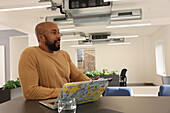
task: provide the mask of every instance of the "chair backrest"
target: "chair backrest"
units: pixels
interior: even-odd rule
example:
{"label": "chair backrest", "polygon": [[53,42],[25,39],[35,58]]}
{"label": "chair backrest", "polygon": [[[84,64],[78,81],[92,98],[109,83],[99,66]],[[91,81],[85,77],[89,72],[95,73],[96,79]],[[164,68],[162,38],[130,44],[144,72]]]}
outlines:
{"label": "chair backrest", "polygon": [[133,92],[132,88],[126,87],[107,87],[105,92],[105,96],[133,96]]}
{"label": "chair backrest", "polygon": [[161,85],[159,91],[159,96],[170,96],[170,85]]}
{"label": "chair backrest", "polygon": [[126,76],[127,69],[122,69],[120,76],[121,79],[123,80]]}
{"label": "chair backrest", "polygon": [[162,79],[163,86],[164,85],[170,84],[170,76],[163,76]]}

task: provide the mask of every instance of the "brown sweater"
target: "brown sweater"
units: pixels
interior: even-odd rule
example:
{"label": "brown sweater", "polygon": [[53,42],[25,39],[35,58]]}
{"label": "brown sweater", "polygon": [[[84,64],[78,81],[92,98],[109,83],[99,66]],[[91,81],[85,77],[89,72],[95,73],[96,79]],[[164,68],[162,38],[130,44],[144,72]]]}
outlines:
{"label": "brown sweater", "polygon": [[68,53],[62,50],[57,51],[53,53],[49,53],[42,50],[38,47],[30,47],[25,50],[22,54],[20,58],[19,65],[19,75],[22,87],[23,93],[26,99],[44,99],[53,98],[58,96],[61,90],[62,86],[66,83],[70,82],[70,80],[74,82],[77,81],[85,81],[92,80],[89,78],[80,71],[79,70],[72,62]]}

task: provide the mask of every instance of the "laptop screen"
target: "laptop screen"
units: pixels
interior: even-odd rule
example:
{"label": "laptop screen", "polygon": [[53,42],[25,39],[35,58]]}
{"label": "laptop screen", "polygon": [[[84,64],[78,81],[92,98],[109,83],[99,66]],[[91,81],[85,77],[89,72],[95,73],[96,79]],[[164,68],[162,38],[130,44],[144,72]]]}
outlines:
{"label": "laptop screen", "polygon": [[60,93],[58,99],[63,99],[74,98],[76,99],[76,103],[79,104],[80,104],[84,103],[98,100],[98,99],[104,91],[105,89],[108,85],[108,81],[107,79],[104,79],[100,80],[96,80],[90,81],[78,82],[68,83],[64,84]]}

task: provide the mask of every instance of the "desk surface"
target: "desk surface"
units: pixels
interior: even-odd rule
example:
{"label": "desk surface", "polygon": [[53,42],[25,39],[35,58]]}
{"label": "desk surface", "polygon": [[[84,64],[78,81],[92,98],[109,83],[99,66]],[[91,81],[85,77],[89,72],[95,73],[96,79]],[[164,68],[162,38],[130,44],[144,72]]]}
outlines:
{"label": "desk surface", "polygon": [[[77,112],[78,113],[170,113],[170,97],[103,97],[98,100],[99,101],[84,104],[80,105],[78,105]],[[57,113],[57,110],[52,110],[39,104],[38,101],[27,101],[23,98],[25,97],[20,97],[5,103],[1,104],[0,105],[0,113]]]}

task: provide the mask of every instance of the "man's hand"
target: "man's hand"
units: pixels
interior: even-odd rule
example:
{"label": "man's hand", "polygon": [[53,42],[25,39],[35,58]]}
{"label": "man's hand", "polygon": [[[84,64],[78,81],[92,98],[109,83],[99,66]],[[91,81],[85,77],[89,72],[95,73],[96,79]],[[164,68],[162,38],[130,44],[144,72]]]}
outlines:
{"label": "man's hand", "polygon": [[91,80],[97,80],[101,77],[99,76],[98,76],[95,78]]}

